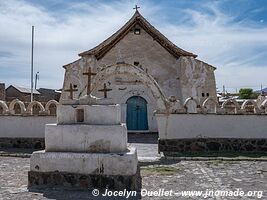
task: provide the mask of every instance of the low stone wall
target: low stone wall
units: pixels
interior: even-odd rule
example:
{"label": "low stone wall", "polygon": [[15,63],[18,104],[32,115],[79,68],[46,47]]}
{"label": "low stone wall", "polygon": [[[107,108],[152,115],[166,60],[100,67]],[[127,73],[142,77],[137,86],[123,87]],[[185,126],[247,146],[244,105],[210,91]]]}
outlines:
{"label": "low stone wall", "polygon": [[56,123],[56,116],[24,116],[6,115],[2,115],[0,118],[0,148],[31,148],[40,149],[44,148],[45,123],[46,124]]}
{"label": "low stone wall", "polygon": [[254,151],[267,152],[267,115],[237,115],[199,114],[156,114],[159,128],[159,152],[190,152],[229,151]]}

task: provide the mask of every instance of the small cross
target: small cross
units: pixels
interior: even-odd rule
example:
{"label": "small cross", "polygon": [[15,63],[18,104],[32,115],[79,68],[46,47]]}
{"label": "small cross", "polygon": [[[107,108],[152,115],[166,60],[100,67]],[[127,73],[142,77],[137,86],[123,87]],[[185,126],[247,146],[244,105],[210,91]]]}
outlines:
{"label": "small cross", "polygon": [[103,92],[104,94],[104,98],[107,98],[107,92],[112,90],[113,89],[108,89],[106,85],[106,83],[104,83],[104,88],[97,91]]}
{"label": "small cross", "polygon": [[70,92],[70,97],[69,95],[70,99],[73,99],[73,93],[74,91],[78,91],[78,89],[74,89],[72,84],[70,82],[70,88],[63,91],[68,92]]}
{"label": "small cross", "polygon": [[136,9],[134,10],[138,11],[138,8],[141,8],[136,5],[135,6],[133,9]]}
{"label": "small cross", "polygon": [[83,75],[87,75],[87,94],[88,96],[91,92],[91,76],[95,76],[97,74],[92,72],[91,71],[91,67],[89,67],[88,72],[83,73]]}

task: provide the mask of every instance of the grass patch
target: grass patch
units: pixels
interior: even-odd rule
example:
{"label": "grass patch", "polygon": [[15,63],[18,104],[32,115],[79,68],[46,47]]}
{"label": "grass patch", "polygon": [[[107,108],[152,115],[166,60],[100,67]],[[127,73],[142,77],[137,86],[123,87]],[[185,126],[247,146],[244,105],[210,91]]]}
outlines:
{"label": "grass patch", "polygon": [[167,166],[151,166],[153,167],[149,166],[151,167],[141,167],[141,174],[144,175],[151,175],[155,174],[162,175],[173,175],[179,172],[180,170],[179,168]]}

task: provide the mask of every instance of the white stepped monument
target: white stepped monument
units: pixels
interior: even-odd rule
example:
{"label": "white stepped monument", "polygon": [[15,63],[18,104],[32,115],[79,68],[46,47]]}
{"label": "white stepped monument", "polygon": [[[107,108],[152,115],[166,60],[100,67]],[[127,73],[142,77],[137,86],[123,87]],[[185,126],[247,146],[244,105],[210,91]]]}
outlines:
{"label": "white stepped monument", "polygon": [[98,99],[90,95],[86,95],[78,100],[73,99],[73,87],[70,83],[70,99],[63,100],[57,109],[57,124],[47,124],[45,130],[45,150],[33,152],[30,161],[30,170],[28,173],[28,187],[44,186],[53,187],[58,186],[74,188],[85,188],[89,189],[100,188],[106,188],[118,190],[124,189],[133,190],[140,190],[141,186],[141,179],[138,167],[137,150],[133,147],[127,147],[127,130],[126,125],[121,123],[121,115],[120,106],[112,104],[108,105],[104,103],[108,99]]}

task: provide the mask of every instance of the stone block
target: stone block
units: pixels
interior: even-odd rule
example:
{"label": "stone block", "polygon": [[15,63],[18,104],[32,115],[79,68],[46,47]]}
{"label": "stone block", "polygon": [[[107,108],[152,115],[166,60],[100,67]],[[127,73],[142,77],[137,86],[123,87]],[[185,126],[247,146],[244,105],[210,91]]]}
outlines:
{"label": "stone block", "polygon": [[65,125],[47,124],[45,128],[45,137],[46,151],[53,152],[89,152],[125,152],[127,149],[127,130],[125,124],[117,125],[89,125],[83,124],[69,125]]}
{"label": "stone block", "polygon": [[56,172],[54,171],[62,172],[80,174],[105,175],[132,175],[136,174],[138,162],[136,148],[132,147],[125,153],[85,153],[61,152],[55,152],[37,151],[32,154],[30,161],[30,171],[41,172]]}
{"label": "stone block", "polygon": [[[118,105],[58,105],[57,110],[57,123],[60,124],[73,124],[78,122],[79,123],[97,125],[105,125],[120,124],[121,120],[121,113],[120,106]],[[84,115],[82,121],[78,120],[79,119],[80,119],[78,112],[79,110],[83,110]]]}

